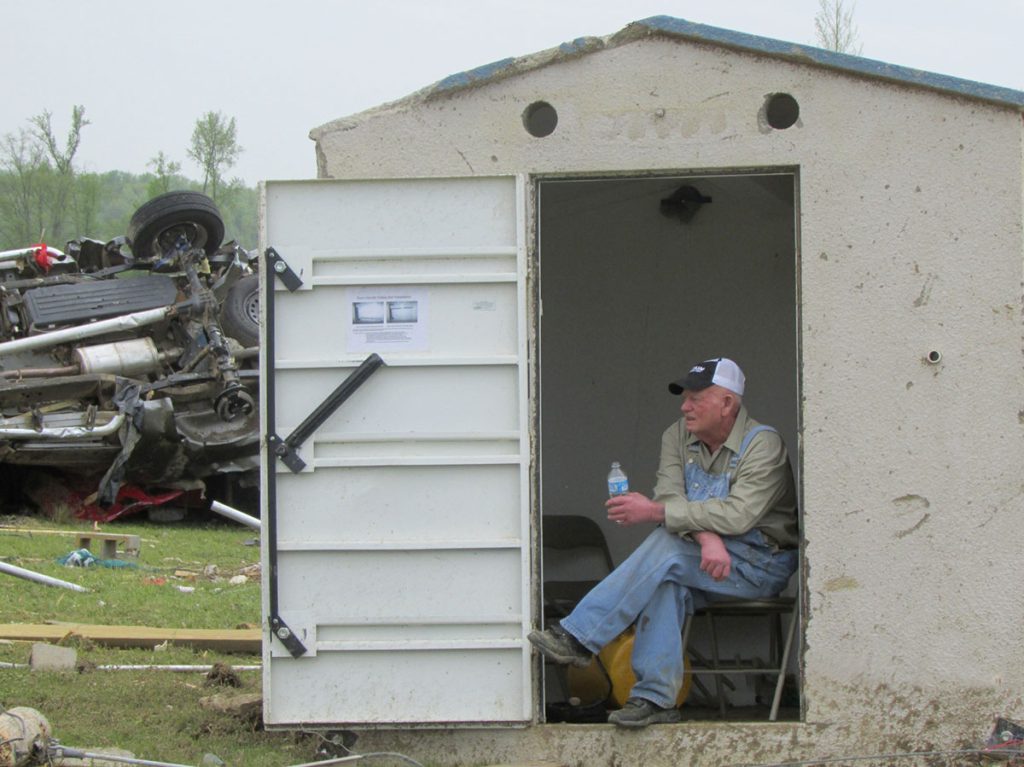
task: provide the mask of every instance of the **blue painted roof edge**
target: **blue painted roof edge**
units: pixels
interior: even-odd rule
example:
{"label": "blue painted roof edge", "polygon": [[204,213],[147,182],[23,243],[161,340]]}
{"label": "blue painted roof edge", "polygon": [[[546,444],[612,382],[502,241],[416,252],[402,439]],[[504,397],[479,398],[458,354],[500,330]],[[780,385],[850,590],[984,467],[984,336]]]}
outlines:
{"label": "blue painted roof edge", "polygon": [[462,72],[451,75],[441,80],[434,85],[432,90],[443,91],[454,90],[468,86],[474,83],[491,79],[501,74],[506,70],[513,68],[515,62],[515,58],[508,58]]}
{"label": "blue painted roof edge", "polygon": [[1024,91],[944,75],[861,57],[701,24],[670,16],[660,15],[636,21],[608,38],[581,37],[550,50],[548,56],[538,59],[537,54],[514,58],[507,58],[446,77],[427,89],[430,98],[485,82],[499,79],[542,66],[633,40],[644,34],[659,34],[738,49],[820,66],[873,78],[911,85],[1006,105],[1024,110]]}
{"label": "blue painted roof edge", "polygon": [[632,28],[645,28],[653,32],[791,59],[795,61],[814,64],[871,77],[910,84],[984,100],[1005,104],[1024,109],[1024,91],[963,79],[896,65],[861,57],[696,23],[673,17],[661,15],[639,20],[622,31],[621,35],[630,32]]}
{"label": "blue painted roof edge", "polygon": [[460,89],[482,82],[513,74],[558,60],[575,57],[604,47],[604,39],[592,37],[581,37],[568,42],[563,43],[551,51],[551,56],[542,61],[530,56],[515,58],[507,58],[462,72],[453,74],[441,80],[430,87],[431,96]]}

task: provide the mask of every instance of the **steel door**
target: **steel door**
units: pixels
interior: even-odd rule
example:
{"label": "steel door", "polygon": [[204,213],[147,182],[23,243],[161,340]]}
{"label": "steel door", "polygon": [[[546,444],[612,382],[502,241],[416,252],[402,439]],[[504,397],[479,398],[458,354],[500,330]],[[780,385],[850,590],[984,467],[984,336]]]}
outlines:
{"label": "steel door", "polygon": [[[271,725],[525,722],[532,718],[529,646],[524,639],[530,625],[529,423],[526,361],[524,181],[513,177],[421,180],[267,182],[261,193],[261,240],[265,250],[261,395],[264,441],[264,720]],[[347,388],[337,409],[315,421],[286,464],[287,439],[341,384]]]}

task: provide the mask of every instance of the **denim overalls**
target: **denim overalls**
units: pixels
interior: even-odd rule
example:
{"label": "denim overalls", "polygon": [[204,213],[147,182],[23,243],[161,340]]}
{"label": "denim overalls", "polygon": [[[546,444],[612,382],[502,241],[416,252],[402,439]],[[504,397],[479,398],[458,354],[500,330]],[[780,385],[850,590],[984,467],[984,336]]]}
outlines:
{"label": "denim overalls", "polygon": [[[636,635],[631,664],[638,681],[630,693],[664,707],[673,707],[684,676],[681,630],[688,615],[708,602],[721,597],[755,598],[773,596],[785,588],[798,563],[796,550],[776,550],[756,528],[738,536],[721,536],[732,561],[730,576],[718,582],[700,570],[700,545],[658,526],[628,558],[590,592],[560,624],[595,653],[636,621]],[[687,498],[692,501],[728,497],[732,474],[755,434],[772,427],[758,425],[745,434],[739,453],[732,458],[726,474],[710,474],[688,459],[685,468]],[[696,443],[689,450],[700,450]]]}

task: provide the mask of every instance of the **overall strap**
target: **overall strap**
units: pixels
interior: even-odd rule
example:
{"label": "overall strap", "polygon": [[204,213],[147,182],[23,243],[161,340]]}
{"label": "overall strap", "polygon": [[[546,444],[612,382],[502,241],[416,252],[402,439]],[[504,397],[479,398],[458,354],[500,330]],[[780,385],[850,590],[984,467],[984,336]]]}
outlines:
{"label": "overall strap", "polygon": [[743,439],[738,453],[731,458],[729,466],[730,470],[734,469],[744,454],[754,436],[763,431],[776,432],[776,429],[767,425],[758,425],[747,432]]}

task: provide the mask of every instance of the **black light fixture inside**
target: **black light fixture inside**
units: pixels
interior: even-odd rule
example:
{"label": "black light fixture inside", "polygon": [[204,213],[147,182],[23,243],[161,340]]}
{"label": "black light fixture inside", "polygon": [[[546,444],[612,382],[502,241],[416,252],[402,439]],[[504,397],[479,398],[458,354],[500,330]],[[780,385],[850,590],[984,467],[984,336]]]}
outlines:
{"label": "black light fixture inside", "polygon": [[684,223],[690,222],[701,206],[712,202],[712,198],[704,195],[696,188],[690,185],[683,185],[676,190],[668,197],[660,200],[660,208],[662,215],[671,218],[677,218]]}

